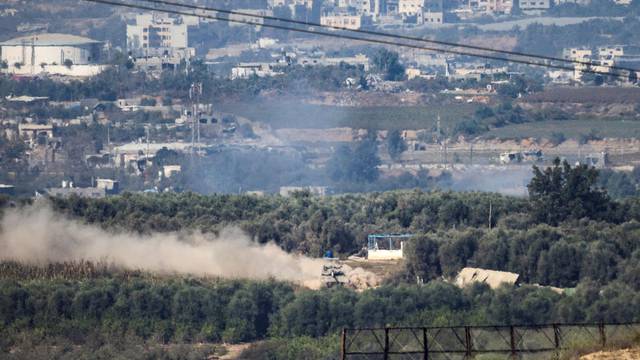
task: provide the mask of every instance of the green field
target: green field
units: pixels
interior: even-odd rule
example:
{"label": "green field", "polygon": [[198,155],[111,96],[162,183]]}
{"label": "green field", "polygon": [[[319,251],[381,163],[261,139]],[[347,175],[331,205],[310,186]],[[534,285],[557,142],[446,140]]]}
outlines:
{"label": "green field", "polygon": [[438,105],[430,106],[394,106],[348,107],[317,105],[312,105],[291,101],[284,102],[279,101],[270,103],[265,102],[253,103],[233,103],[219,106],[218,110],[230,113],[256,121],[267,123],[275,129],[282,128],[322,128],[345,127],[378,129],[382,130],[397,129],[430,129],[435,127],[438,115],[440,115],[442,127],[451,129],[460,121],[471,117],[478,105],[472,104]]}
{"label": "green field", "polygon": [[640,121],[617,119],[613,120],[588,118],[587,119],[535,122],[529,123],[508,125],[500,128],[495,128],[484,134],[484,138],[490,137],[503,138],[520,138],[524,137],[547,138],[553,133],[563,133],[567,139],[578,139],[582,135],[589,134],[594,128],[598,136],[616,138],[633,138],[640,137]]}
{"label": "green field", "polygon": [[[474,104],[457,104],[418,106],[380,106],[354,107],[314,105],[291,101],[277,101],[273,102],[243,103],[231,103],[218,106],[218,110],[268,124],[274,129],[285,128],[306,128],[317,129],[339,127],[363,128],[383,130],[401,129],[431,129],[435,128],[438,115],[440,115],[442,128],[452,130],[459,121],[471,118],[478,105]],[[602,119],[589,117],[575,120],[556,120],[507,125],[499,128],[494,128],[482,135],[483,138],[501,138],[508,139],[528,137],[549,138],[552,133],[563,133],[566,138],[578,139],[582,136],[591,133],[594,128],[600,137],[629,138],[640,137],[640,121],[625,119]]]}

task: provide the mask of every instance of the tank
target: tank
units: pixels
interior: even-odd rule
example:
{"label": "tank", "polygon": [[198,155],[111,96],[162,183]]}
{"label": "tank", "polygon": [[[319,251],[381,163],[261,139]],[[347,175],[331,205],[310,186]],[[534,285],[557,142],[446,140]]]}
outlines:
{"label": "tank", "polygon": [[342,266],[337,264],[329,264],[327,265],[323,265],[322,278],[323,282],[327,288],[331,288],[335,286],[342,286],[347,282],[347,278],[342,269]]}

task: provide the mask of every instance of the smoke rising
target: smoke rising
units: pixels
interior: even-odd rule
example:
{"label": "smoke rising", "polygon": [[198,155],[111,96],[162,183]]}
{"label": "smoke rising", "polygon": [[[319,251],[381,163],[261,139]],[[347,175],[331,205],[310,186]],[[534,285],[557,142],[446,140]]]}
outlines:
{"label": "smoke rising", "polygon": [[252,242],[243,232],[236,228],[227,228],[217,236],[207,234],[161,233],[146,235],[122,232],[112,232],[65,218],[41,203],[17,209],[7,210],[1,222],[0,239],[0,260],[14,260],[34,264],[84,260],[93,261],[106,261],[120,267],[163,273],[174,273],[235,278],[265,279],[271,277],[282,280],[308,284],[319,283],[323,261],[287,253],[274,244],[259,245]]}
{"label": "smoke rising", "polygon": [[453,180],[452,190],[459,191],[475,191],[496,192],[504,195],[517,196],[528,196],[527,185],[533,176],[532,170],[530,166],[475,166],[471,167],[467,167],[462,170],[452,170]]}

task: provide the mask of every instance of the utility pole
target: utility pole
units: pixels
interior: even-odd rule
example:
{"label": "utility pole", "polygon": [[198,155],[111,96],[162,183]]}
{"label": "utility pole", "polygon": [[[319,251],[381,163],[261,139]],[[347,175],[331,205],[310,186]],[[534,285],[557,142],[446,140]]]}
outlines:
{"label": "utility pole", "polygon": [[492,228],[492,203],[490,199],[489,206],[489,230],[493,229]]}
{"label": "utility pole", "polygon": [[198,118],[199,112],[199,107],[200,96],[202,93],[202,83],[192,83],[190,89],[189,94],[192,104],[191,124],[192,126],[192,142],[192,159],[194,153],[196,149],[196,136],[198,144],[200,143],[200,123]]}

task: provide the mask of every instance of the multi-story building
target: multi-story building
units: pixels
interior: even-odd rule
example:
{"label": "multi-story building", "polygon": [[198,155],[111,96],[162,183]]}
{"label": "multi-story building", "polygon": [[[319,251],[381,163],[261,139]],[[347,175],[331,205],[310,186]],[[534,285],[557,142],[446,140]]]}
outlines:
{"label": "multi-story building", "polygon": [[602,46],[597,49],[598,55],[600,58],[611,59],[616,57],[620,57],[625,55],[624,52],[624,47],[619,45],[617,46]]}
{"label": "multi-story building", "polygon": [[404,15],[412,16],[422,12],[423,10],[424,0],[398,0],[398,13]]}
{"label": "multi-story building", "polygon": [[591,59],[593,53],[591,49],[585,48],[567,48],[563,49],[563,58],[569,60],[587,60],[587,61]]}
{"label": "multi-story building", "polygon": [[444,21],[444,13],[442,12],[437,12],[425,11],[419,14],[421,20],[417,21],[420,23],[431,24],[442,24]]}
{"label": "multi-story building", "polygon": [[399,0],[398,5],[398,14],[405,16],[416,16],[416,21],[418,24],[427,23],[442,23],[444,18],[443,5],[443,0]]}
{"label": "multi-story building", "polygon": [[136,16],[135,24],[131,25],[127,25],[127,49],[135,56],[169,56],[179,53],[192,55],[193,50],[188,48],[188,25],[179,18],[172,18],[163,14],[154,13],[152,14],[141,14]]}
{"label": "multi-story building", "polygon": [[381,11],[386,14],[388,15],[392,15],[400,13],[399,12],[399,0],[381,0]]}

